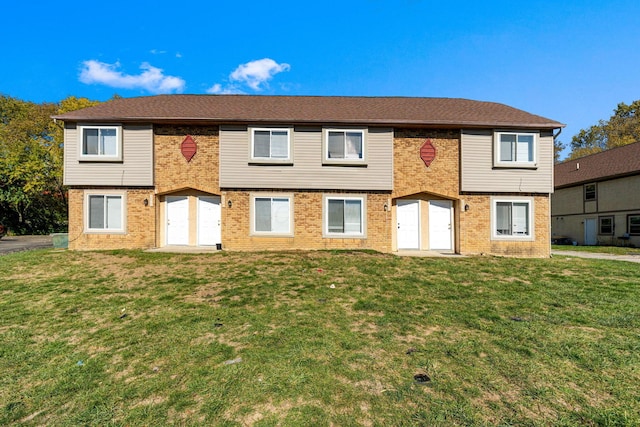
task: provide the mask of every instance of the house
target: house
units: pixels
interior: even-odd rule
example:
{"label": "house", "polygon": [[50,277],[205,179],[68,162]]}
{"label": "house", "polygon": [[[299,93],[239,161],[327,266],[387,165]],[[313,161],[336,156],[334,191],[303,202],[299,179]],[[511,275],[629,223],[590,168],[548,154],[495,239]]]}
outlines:
{"label": "house", "polygon": [[69,249],[151,248],[178,245],[200,246],[213,245],[236,251],[280,249],[371,249],[379,251],[434,250],[459,253],[546,257],[550,255],[550,196],[553,190],[553,137],[561,123],[501,104],[460,99],[432,98],[210,95],[161,95],[108,101],[99,105],[53,117],[65,121],[64,183],[69,186]]}
{"label": "house", "polygon": [[640,141],[584,157],[563,162],[555,166],[555,192],[552,197],[552,236],[565,238],[576,242],[580,245],[627,245],[640,246]]}

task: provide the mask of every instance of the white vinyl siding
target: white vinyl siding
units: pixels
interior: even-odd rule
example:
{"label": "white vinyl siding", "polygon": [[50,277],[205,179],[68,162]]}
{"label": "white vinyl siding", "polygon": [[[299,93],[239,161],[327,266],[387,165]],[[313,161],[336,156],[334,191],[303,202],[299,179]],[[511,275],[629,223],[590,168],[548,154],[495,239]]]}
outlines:
{"label": "white vinyl siding", "polygon": [[536,142],[535,167],[530,167],[523,163],[523,167],[496,167],[495,163],[499,155],[499,147],[494,142],[494,132],[490,130],[463,130],[461,134],[461,191],[478,192],[509,193],[553,193],[553,136],[551,131],[545,131],[535,134],[534,138]]}
{"label": "white vinyl siding", "polygon": [[517,198],[513,199],[502,199],[494,198],[491,203],[492,219],[492,239],[525,239],[530,240],[533,236],[533,200]]}
{"label": "white vinyl siding", "polygon": [[92,232],[121,233],[125,231],[125,217],[126,199],[124,194],[120,194],[108,193],[104,194],[88,192],[85,195],[85,231]]}
{"label": "white vinyl siding", "polygon": [[348,196],[333,195],[324,197],[324,233],[325,237],[364,237],[365,233],[365,214],[366,210],[364,197],[356,197]]}
{"label": "white vinyl siding", "polygon": [[251,196],[251,235],[257,235],[282,236],[291,237],[293,234],[293,227],[292,223],[293,215],[293,208],[292,204],[293,196],[289,194],[262,194],[258,193]]}
{"label": "white vinyl siding", "polygon": [[[151,125],[124,125],[121,129],[121,150],[119,154],[121,161],[94,161],[81,157],[81,149],[80,127],[72,124],[66,124],[65,129],[64,164],[64,185],[78,186],[153,186],[153,131]],[[88,125],[85,127],[92,128],[92,126]]]}
{"label": "white vinyl siding", "polygon": [[393,190],[393,131],[389,128],[370,128],[365,131],[365,150],[366,164],[360,162],[358,167],[348,167],[344,159],[338,164],[323,164],[323,132],[321,127],[297,127],[291,130],[291,164],[284,165],[276,164],[265,165],[260,162],[251,162],[250,142],[251,134],[247,127],[225,125],[220,128],[220,186],[230,188],[292,189],[381,190]]}

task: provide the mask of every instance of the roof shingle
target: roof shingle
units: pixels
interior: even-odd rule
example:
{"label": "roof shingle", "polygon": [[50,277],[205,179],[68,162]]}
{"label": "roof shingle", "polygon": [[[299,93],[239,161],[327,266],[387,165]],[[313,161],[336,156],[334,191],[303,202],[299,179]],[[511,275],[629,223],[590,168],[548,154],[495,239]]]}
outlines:
{"label": "roof shingle", "polygon": [[565,127],[561,123],[502,104],[455,98],[369,97],[272,96],[236,95],[159,95],[147,97],[115,99],[99,105],[58,115],[53,118],[70,121],[176,122],[205,123],[209,122],[228,123],[274,122],[303,123],[350,123],[388,125],[407,125],[473,127],[520,127],[545,129]]}
{"label": "roof shingle", "polygon": [[554,170],[554,187],[559,188],[623,176],[635,174],[640,174],[640,142],[630,144],[580,158],[571,160],[555,165]]}

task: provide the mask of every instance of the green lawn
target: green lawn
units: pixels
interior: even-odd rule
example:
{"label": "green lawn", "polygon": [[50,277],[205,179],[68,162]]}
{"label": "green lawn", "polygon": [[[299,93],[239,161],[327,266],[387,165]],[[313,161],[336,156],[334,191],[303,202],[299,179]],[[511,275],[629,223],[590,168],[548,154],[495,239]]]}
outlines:
{"label": "green lawn", "polygon": [[[0,424],[155,426],[159,425],[290,426],[498,425],[537,426],[557,425],[618,426],[640,424],[640,264],[562,257],[532,260],[487,257],[469,258],[404,258],[368,252],[224,253],[204,255],[181,255],[127,251],[105,252],[44,251],[0,255]],[[420,383],[413,378],[420,373],[431,379]]]}

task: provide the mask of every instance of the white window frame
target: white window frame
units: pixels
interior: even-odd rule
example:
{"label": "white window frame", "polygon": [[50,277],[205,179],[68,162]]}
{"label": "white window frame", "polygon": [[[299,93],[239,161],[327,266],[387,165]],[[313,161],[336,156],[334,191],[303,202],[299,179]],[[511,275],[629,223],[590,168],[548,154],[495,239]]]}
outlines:
{"label": "white window frame", "polygon": [[[323,196],[323,237],[328,238],[366,238],[367,222],[366,220],[367,216],[367,200],[366,195],[359,195],[332,194]],[[329,232],[329,200],[355,201],[354,200],[360,201],[360,232]]]}
{"label": "white window frame", "polygon": [[[294,196],[290,193],[252,193],[250,196],[251,200],[250,205],[250,219],[251,223],[250,228],[250,235],[255,236],[282,237],[293,237],[294,233]],[[289,206],[289,218],[288,229],[286,232],[280,231],[260,231],[256,230],[256,199],[270,199],[273,204],[273,199],[287,199]]]}
{"label": "white window frame", "polygon": [[[491,240],[504,240],[511,241],[515,240],[522,241],[533,241],[535,237],[534,229],[535,230],[534,202],[533,198],[525,197],[491,197]],[[527,226],[528,230],[528,234],[498,234],[497,230],[498,222],[497,213],[498,215],[497,203],[519,203],[517,204],[528,203],[528,208],[527,210],[528,220]],[[513,215],[511,219],[513,221]]]}
{"label": "white window frame", "polygon": [[[127,227],[127,196],[126,192],[118,191],[85,191],[84,196],[84,224],[85,233],[108,234],[125,234]],[[90,202],[91,196],[114,197],[119,197],[121,201],[120,222],[120,228],[90,228]],[[105,208],[105,214],[109,213]]]}
{"label": "white window frame", "polygon": [[[508,131],[496,131],[494,134],[494,167],[521,168],[537,168],[537,162],[539,139],[539,134],[536,132]],[[532,160],[522,161],[517,161],[517,155],[518,137],[521,136],[528,136],[532,137],[532,145],[531,152]],[[501,137],[504,135],[513,135],[516,137],[516,141],[513,154],[515,158],[514,160],[501,160]]]}
{"label": "white window frame", "polygon": [[[360,128],[323,128],[323,164],[334,165],[355,165],[359,166],[366,165],[367,141],[367,133],[366,129]],[[329,135],[333,132],[345,133],[345,158],[329,158]],[[358,133],[361,135],[362,147],[362,157],[346,157],[346,133]]]}
{"label": "white window frame", "polygon": [[[264,127],[251,128],[249,128],[250,136],[250,150],[249,157],[250,163],[259,163],[292,164],[292,128]],[[267,157],[258,157],[254,155],[255,151],[255,135],[257,131],[270,132],[271,137],[273,132],[287,132],[287,158],[282,158],[272,157],[271,154]],[[272,146],[270,141],[270,152]]]}
{"label": "white window frame", "polygon": [[[77,126],[78,138],[78,147],[79,159],[82,161],[122,161],[122,126],[118,125],[88,124],[82,124]],[[84,153],[85,130],[96,129],[100,132],[102,130],[115,130],[116,134],[116,153],[112,155],[100,154],[88,154]]]}

